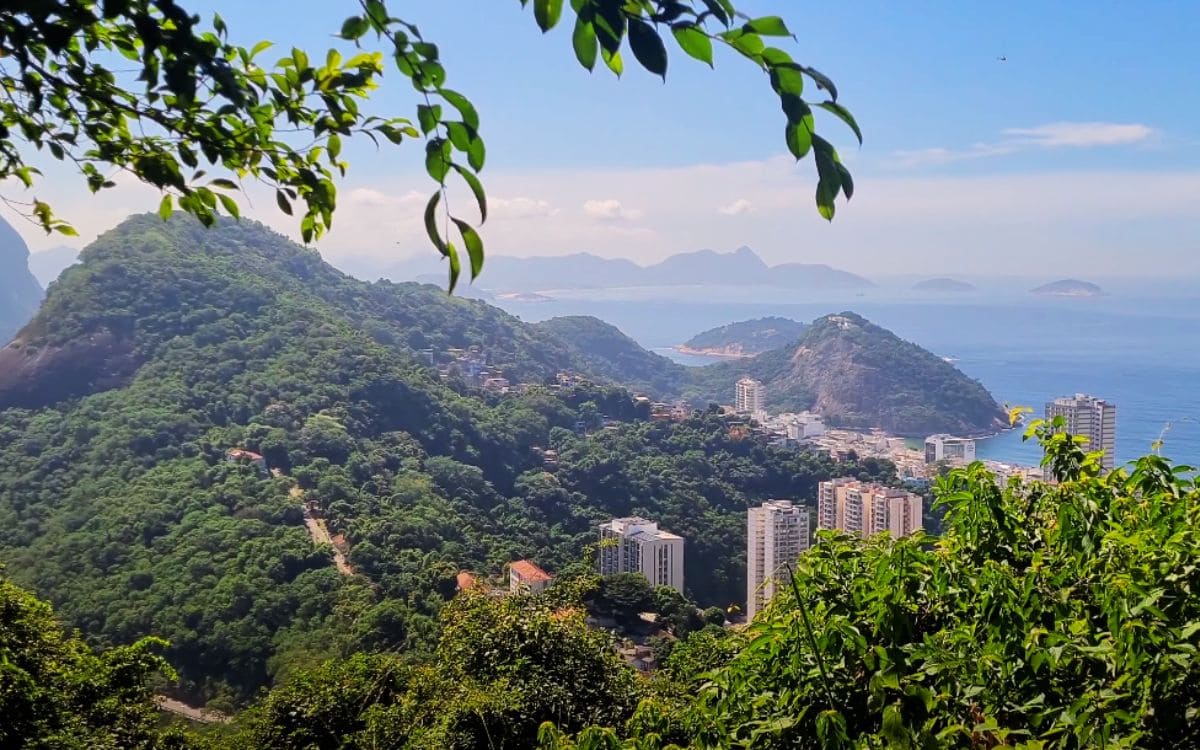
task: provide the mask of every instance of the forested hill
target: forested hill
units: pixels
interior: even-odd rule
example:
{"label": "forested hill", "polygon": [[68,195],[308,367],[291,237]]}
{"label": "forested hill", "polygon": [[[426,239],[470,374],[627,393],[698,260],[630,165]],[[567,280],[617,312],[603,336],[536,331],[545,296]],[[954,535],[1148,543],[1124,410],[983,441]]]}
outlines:
{"label": "forested hill", "polygon": [[[451,348],[480,346],[488,364],[513,382],[542,382],[564,369],[655,391],[678,387],[680,367],[647,352],[609,326],[594,319],[572,319],[571,324],[531,326],[483,302],[450,296],[436,286],[382,281],[370,284],[348,277],[322,261],[318,255],[257,224],[226,222],[213,231],[181,218],[165,224],[155,215],[134,216],[93,243],[81,256],[82,263],[67,269],[37,316],[0,355],[0,406],[40,406],[122,385],[175,339],[235,325],[283,302],[308,308],[317,303],[344,324],[366,333],[379,344],[428,362],[428,350],[440,354]],[[571,333],[583,326],[605,338],[606,346],[587,350]]]}
{"label": "forested hill", "polygon": [[17,330],[31,318],[42,296],[42,290],[28,267],[29,251],[24,241],[12,226],[0,217],[0,345],[6,343]]}
{"label": "forested hill", "polygon": [[835,425],[859,428],[879,427],[895,434],[921,436],[939,432],[982,434],[1003,426],[1003,412],[985,388],[939,357],[849,311],[816,319],[795,344],[764,353],[752,359],[715,364],[698,370],[690,396],[698,399],[723,398],[727,402],[737,379],[747,375],[763,381],[766,386],[766,407],[770,410],[813,409],[825,415]]}
{"label": "forested hill", "polygon": [[[556,572],[578,561],[599,520],[619,515],[646,514],[689,539],[685,576],[689,594],[704,606],[738,603],[744,592],[744,511],[771,497],[811,498],[816,481],[843,470],[888,476],[889,466],[836,467],[829,458],[739,440],[717,413],[700,414],[679,423],[648,422],[648,409],[618,387],[588,384],[496,395],[427,367],[423,349],[480,344],[517,377],[548,375],[579,360],[577,350],[554,336],[565,327],[620,349],[630,342],[584,319],[531,327],[486,305],[450,297],[433,287],[355,282],[322,263],[318,256],[253,223],[228,224],[206,231],[191,221],[134,217],[96,241],[53,287],[40,313],[0,356],[0,561],[11,576],[54,602],[65,621],[96,643],[121,644],[152,633],[172,642],[167,656],[183,676],[183,697],[229,707],[293,669],[361,650],[396,649],[417,660],[435,640],[436,616],[463,568],[498,577],[508,561],[527,557]],[[352,575],[342,575],[303,513],[312,505],[345,552]],[[233,448],[261,453],[270,472],[229,456]],[[559,457],[548,473],[538,449],[552,447]]]}
{"label": "forested hill", "polygon": [[799,338],[808,325],[775,315],[756,319],[736,322],[707,330],[692,337],[681,346],[684,351],[715,354],[722,356],[752,356],[790,344]]}

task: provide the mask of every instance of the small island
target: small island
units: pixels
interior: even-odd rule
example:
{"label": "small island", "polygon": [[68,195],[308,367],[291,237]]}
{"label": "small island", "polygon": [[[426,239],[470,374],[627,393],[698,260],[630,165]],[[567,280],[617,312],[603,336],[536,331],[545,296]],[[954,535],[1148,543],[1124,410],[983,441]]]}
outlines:
{"label": "small island", "polygon": [[1102,296],[1106,293],[1097,284],[1074,279],[1065,279],[1056,281],[1039,286],[1031,290],[1032,294],[1040,296],[1073,297],[1093,297]]}
{"label": "small island", "polygon": [[528,303],[542,303],[555,301],[553,297],[534,292],[504,292],[496,295],[496,299],[509,302]]}
{"label": "small island", "polygon": [[963,293],[976,291],[976,287],[969,283],[955,279],[944,277],[939,277],[923,280],[913,285],[912,290],[922,292],[947,293]]}
{"label": "small island", "polygon": [[770,316],[763,318],[737,322],[711,329],[698,334],[682,344],[675,347],[676,351],[687,354],[734,358],[752,357],[769,350],[788,345],[798,339],[807,328],[806,324],[782,317]]}

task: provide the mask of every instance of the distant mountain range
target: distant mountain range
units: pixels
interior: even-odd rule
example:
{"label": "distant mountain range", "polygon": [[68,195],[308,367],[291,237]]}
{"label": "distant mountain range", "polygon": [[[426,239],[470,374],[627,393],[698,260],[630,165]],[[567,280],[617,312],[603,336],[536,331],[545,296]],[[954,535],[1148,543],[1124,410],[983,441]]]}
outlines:
{"label": "distant mountain range", "polygon": [[34,314],[42,298],[42,289],[30,271],[28,263],[29,253],[26,243],[11,225],[0,218],[0,345],[6,343]]}
{"label": "distant mountain range", "polygon": [[[786,263],[769,267],[751,248],[743,246],[732,252],[706,250],[677,254],[651,266],[642,266],[626,259],[609,259],[586,253],[554,257],[528,257],[490,256],[486,261],[484,274],[479,283],[482,288],[497,291],[540,291],[544,290],[684,285],[767,286],[795,289],[865,289],[874,285],[866,278],[822,264]],[[361,258],[341,261],[339,265],[346,272],[363,279],[387,278],[398,281],[411,280],[445,284],[445,270],[436,257],[428,255],[391,263]]]}

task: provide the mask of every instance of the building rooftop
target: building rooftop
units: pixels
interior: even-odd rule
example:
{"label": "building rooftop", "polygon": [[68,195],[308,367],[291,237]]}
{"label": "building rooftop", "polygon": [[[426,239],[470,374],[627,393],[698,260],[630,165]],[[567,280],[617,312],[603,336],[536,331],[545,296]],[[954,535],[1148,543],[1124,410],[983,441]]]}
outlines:
{"label": "building rooftop", "polygon": [[456,577],[457,587],[458,591],[462,591],[474,588],[478,585],[476,577],[471,572],[463,570],[459,572]]}
{"label": "building rooftop", "polygon": [[533,562],[526,560],[519,560],[510,564],[510,575],[515,574],[520,578],[527,581],[551,581],[553,577]]}
{"label": "building rooftop", "polygon": [[239,448],[234,448],[227,451],[226,456],[231,459],[246,459],[252,461],[262,460],[263,456],[258,453]]}

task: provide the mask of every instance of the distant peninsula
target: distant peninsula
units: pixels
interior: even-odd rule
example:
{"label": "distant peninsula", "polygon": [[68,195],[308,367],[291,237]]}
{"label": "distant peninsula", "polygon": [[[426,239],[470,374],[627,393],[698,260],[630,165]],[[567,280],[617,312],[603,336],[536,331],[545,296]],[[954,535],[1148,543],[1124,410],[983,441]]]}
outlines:
{"label": "distant peninsula", "polygon": [[694,336],[684,343],[675,347],[676,351],[687,354],[734,358],[752,357],[767,351],[788,345],[800,338],[808,325],[790,319],[776,316],[736,322],[710,329]]}
{"label": "distant peninsula", "polygon": [[963,293],[976,291],[976,287],[969,283],[955,279],[944,277],[938,277],[924,280],[914,284],[912,288],[914,291],[942,293]]}
{"label": "distant peninsula", "polygon": [[1097,284],[1074,279],[1064,279],[1045,284],[1034,288],[1030,293],[1041,296],[1074,297],[1091,297],[1102,296],[1106,293]]}

